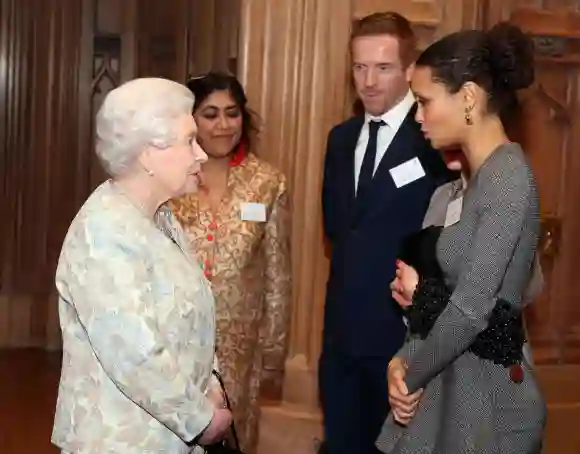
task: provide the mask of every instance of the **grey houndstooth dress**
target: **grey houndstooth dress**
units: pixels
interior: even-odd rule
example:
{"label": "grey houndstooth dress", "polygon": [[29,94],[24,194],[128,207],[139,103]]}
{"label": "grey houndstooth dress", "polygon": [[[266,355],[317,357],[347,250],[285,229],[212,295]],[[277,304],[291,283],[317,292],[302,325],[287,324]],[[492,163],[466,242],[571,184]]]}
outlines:
{"label": "grey houndstooth dress", "polygon": [[407,427],[398,426],[389,414],[377,441],[377,447],[384,453],[399,454],[539,454],[546,415],[545,404],[529,363],[523,359],[524,379],[522,383],[513,383],[506,368],[482,359],[467,351],[477,335],[486,328],[488,318],[498,297],[522,306],[524,293],[529,282],[540,229],[538,199],[535,178],[518,144],[510,143],[501,146],[488,158],[471,180],[465,192],[460,222],[443,229],[437,245],[438,260],[445,274],[446,283],[453,291],[450,301],[425,340],[409,339],[397,356],[405,358],[409,366],[406,377],[407,386],[411,391],[424,388],[419,409]]}

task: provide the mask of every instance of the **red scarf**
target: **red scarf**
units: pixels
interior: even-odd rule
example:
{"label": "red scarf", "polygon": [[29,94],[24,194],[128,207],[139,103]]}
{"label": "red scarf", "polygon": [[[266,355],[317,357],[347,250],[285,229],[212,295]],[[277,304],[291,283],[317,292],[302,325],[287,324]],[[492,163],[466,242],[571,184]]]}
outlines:
{"label": "red scarf", "polygon": [[230,167],[234,167],[238,166],[242,163],[245,158],[247,154],[247,149],[246,145],[244,141],[241,141],[236,148],[236,149],[232,155],[230,162]]}

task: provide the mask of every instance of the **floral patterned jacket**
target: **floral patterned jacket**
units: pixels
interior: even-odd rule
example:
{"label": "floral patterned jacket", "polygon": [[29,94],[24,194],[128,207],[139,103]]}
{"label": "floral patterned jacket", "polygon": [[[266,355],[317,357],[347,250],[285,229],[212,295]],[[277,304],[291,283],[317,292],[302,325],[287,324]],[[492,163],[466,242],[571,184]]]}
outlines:
{"label": "floral patterned jacket", "polygon": [[210,422],[214,407],[205,395],[210,384],[215,352],[214,299],[196,257],[189,252],[180,227],[169,210],[161,209],[155,222],[143,216],[109,181],[96,189],[74,219],[64,242],[56,274],[63,345],[62,369],[52,438],[52,442],[63,450],[75,453],[120,453],[127,454],[204,452],[200,447],[193,447],[190,443]]}

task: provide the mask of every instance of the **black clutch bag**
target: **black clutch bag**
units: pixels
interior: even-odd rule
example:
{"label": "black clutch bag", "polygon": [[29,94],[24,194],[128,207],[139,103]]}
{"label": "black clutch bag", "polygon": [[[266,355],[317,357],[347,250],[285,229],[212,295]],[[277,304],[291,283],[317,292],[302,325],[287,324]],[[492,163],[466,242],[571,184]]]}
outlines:
{"label": "black clutch bag", "polygon": [[[225,438],[220,442],[207,446],[203,446],[207,454],[245,454],[240,449],[238,436],[235,428],[235,424],[233,422],[230,428],[230,432],[231,437]],[[213,375],[217,378],[223,393],[227,409],[232,411],[231,403],[228,396],[223,380],[219,372],[213,370]]]}
{"label": "black clutch bag", "polygon": [[411,266],[415,269],[421,278],[438,278],[442,277],[442,272],[438,262],[436,253],[437,249],[437,243],[443,227],[441,226],[430,226],[409,235],[402,240],[398,255],[398,259]]}

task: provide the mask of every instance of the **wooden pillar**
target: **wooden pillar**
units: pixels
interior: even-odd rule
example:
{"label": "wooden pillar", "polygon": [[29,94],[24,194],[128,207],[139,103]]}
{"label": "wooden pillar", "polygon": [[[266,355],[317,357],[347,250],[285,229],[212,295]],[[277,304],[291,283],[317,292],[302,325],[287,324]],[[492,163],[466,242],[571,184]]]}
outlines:
{"label": "wooden pillar", "polygon": [[344,119],[348,82],[348,42],[351,17],[351,2],[330,0],[242,0],[241,24],[238,60],[238,74],[246,89],[251,107],[261,116],[263,127],[258,153],[282,170],[288,179],[293,205],[292,253],[294,274],[292,328],[289,354],[287,359],[282,408],[311,413],[317,412],[317,365],[321,342],[324,298],[328,265],[323,246],[320,200],[323,162],[327,134],[332,126]]}

